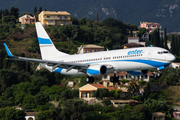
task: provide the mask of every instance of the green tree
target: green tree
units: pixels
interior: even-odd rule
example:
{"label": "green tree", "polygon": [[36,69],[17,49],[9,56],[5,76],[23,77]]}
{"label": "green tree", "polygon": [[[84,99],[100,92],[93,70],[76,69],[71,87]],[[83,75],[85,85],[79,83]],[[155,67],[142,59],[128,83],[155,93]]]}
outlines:
{"label": "green tree", "polygon": [[43,7],[40,7],[38,13],[41,13],[43,9],[41,8]]}
{"label": "green tree", "polygon": [[72,16],[71,15],[71,20],[73,25],[79,25],[79,23],[78,19]]}
{"label": "green tree", "polygon": [[40,92],[34,96],[34,101],[36,104],[37,105],[45,105],[47,101],[48,103],[49,99],[49,95],[47,93],[43,92]]}
{"label": "green tree", "polygon": [[37,8],[35,6],[34,10],[34,14],[35,16],[37,12]]}
{"label": "green tree", "polygon": [[3,12],[3,17],[6,16],[10,15],[9,14],[9,10],[7,9],[6,8]]}
{"label": "green tree", "polygon": [[174,54],[175,54],[176,51],[175,50],[176,46],[175,48],[175,40],[174,35],[172,35],[171,42],[171,53]]}
{"label": "green tree", "polygon": [[128,88],[127,86],[128,92],[134,93],[133,94],[133,95],[137,92],[139,92],[140,87],[139,86],[136,82],[135,80],[131,80],[129,83]]}
{"label": "green tree", "polygon": [[93,91],[93,96],[98,98],[103,99],[104,97],[108,97],[109,95],[109,90],[106,88],[99,88],[95,91]]}
{"label": "green tree", "polygon": [[7,16],[4,16],[3,21],[3,23],[5,23],[8,24],[6,23],[16,24],[16,20],[15,16],[11,15]]}
{"label": "green tree", "polygon": [[162,36],[161,38],[161,42],[160,40],[161,46],[163,49],[164,47],[164,40]]}
{"label": "green tree", "polygon": [[9,107],[0,109],[0,119],[3,120],[24,120],[26,115],[26,113],[22,110],[16,110],[13,108],[7,108]]}
{"label": "green tree", "polygon": [[88,112],[86,106],[88,105],[82,101],[74,100],[68,100],[63,102],[63,106],[62,106],[63,108],[61,113],[62,117],[62,119],[71,120],[78,119],[82,120],[83,118],[84,117],[88,115]]}
{"label": "green tree", "polygon": [[140,28],[141,29],[138,29],[137,35],[139,38],[143,38],[142,37],[146,31],[146,29],[144,28]]}
{"label": "green tree", "polygon": [[17,19],[18,19],[19,13],[19,8],[15,8],[14,5],[10,10],[10,15],[16,16],[14,17]]}
{"label": "green tree", "polygon": [[164,48],[168,50],[167,41],[166,28],[164,28]]}
{"label": "green tree", "polygon": [[2,19],[2,14],[3,14],[2,10],[0,10],[0,19]]}
{"label": "green tree", "polygon": [[53,114],[52,116],[51,111],[47,110],[46,111],[42,111],[37,114],[37,118],[35,119],[40,120],[53,120]]}

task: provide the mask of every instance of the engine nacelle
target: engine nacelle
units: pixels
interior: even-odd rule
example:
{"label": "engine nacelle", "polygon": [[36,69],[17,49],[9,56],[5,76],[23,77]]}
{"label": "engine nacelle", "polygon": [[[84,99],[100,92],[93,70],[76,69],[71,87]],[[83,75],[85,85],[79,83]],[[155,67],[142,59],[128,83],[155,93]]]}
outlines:
{"label": "engine nacelle", "polygon": [[135,70],[133,71],[128,71],[129,74],[134,76],[145,75],[148,73],[148,70]]}
{"label": "engine nacelle", "polygon": [[104,65],[91,65],[86,71],[89,76],[94,76],[97,75],[95,76],[100,75],[105,75],[107,72],[107,67]]}

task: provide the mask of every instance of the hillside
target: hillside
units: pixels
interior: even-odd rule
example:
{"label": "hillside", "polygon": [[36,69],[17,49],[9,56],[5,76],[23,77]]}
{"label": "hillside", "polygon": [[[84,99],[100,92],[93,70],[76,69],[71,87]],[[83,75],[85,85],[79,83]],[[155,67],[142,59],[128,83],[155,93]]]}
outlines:
{"label": "hillside", "polygon": [[180,31],[180,26],[178,25],[178,21],[180,18],[179,10],[180,2],[179,0],[150,0],[152,1],[145,0],[147,1],[141,0],[110,0],[112,1],[106,0],[78,0],[80,1],[72,0],[65,0],[67,1],[59,0],[53,0],[53,2],[50,0],[38,0],[25,1],[23,0],[9,0],[3,1],[5,0],[0,0],[0,10],[2,9],[3,10],[7,8],[9,9],[13,6],[17,7],[20,9],[20,13],[27,12],[31,12],[33,13],[35,5],[39,10],[39,7],[52,11],[67,11],[71,13],[71,15],[76,17],[79,19],[83,18],[81,17],[85,17],[88,19],[95,19],[96,17],[96,13],[98,12],[99,17],[99,21],[109,17],[112,17],[127,23],[139,25],[139,21],[157,22],[161,24],[163,28],[166,27],[168,32]]}

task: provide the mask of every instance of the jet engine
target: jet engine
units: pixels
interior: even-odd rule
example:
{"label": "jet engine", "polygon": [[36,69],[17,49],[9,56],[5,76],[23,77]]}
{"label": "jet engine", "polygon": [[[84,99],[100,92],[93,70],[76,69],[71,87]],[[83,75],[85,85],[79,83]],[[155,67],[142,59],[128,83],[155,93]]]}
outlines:
{"label": "jet engine", "polygon": [[133,71],[128,71],[129,74],[134,76],[145,75],[148,73],[148,70],[135,70]]}
{"label": "jet engine", "polygon": [[86,71],[89,76],[94,76],[97,75],[95,76],[100,75],[105,75],[107,72],[108,71],[106,66],[104,65],[91,65],[91,67],[90,65]]}

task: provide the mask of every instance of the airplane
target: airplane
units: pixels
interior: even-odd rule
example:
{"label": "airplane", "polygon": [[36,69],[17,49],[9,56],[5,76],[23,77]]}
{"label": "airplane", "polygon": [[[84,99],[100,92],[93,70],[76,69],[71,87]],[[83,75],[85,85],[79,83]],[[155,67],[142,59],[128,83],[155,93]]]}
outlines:
{"label": "airplane", "polygon": [[174,55],[172,54],[167,50],[163,48],[157,47],[144,47],[124,49],[104,51],[81,54],[78,54],[70,55],[66,53],[60,51],[56,49],[56,48],[43,27],[40,22],[36,22],[35,25],[42,59],[25,58],[25,57],[14,56],[10,51],[6,44],[4,43],[5,48],[9,57],[8,60],[26,61],[31,62],[35,62],[40,63],[41,66],[51,72],[55,72],[66,75],[89,75],[86,79],[87,82],[94,82],[94,77],[96,76],[100,76],[105,75],[109,73],[114,73],[114,77],[111,77],[110,80],[112,82],[117,82],[118,77],[116,77],[116,73],[123,71],[128,71],[128,73],[135,76],[136,75],[147,74],[148,70],[149,69],[156,68],[159,70],[163,69],[176,59]]}

